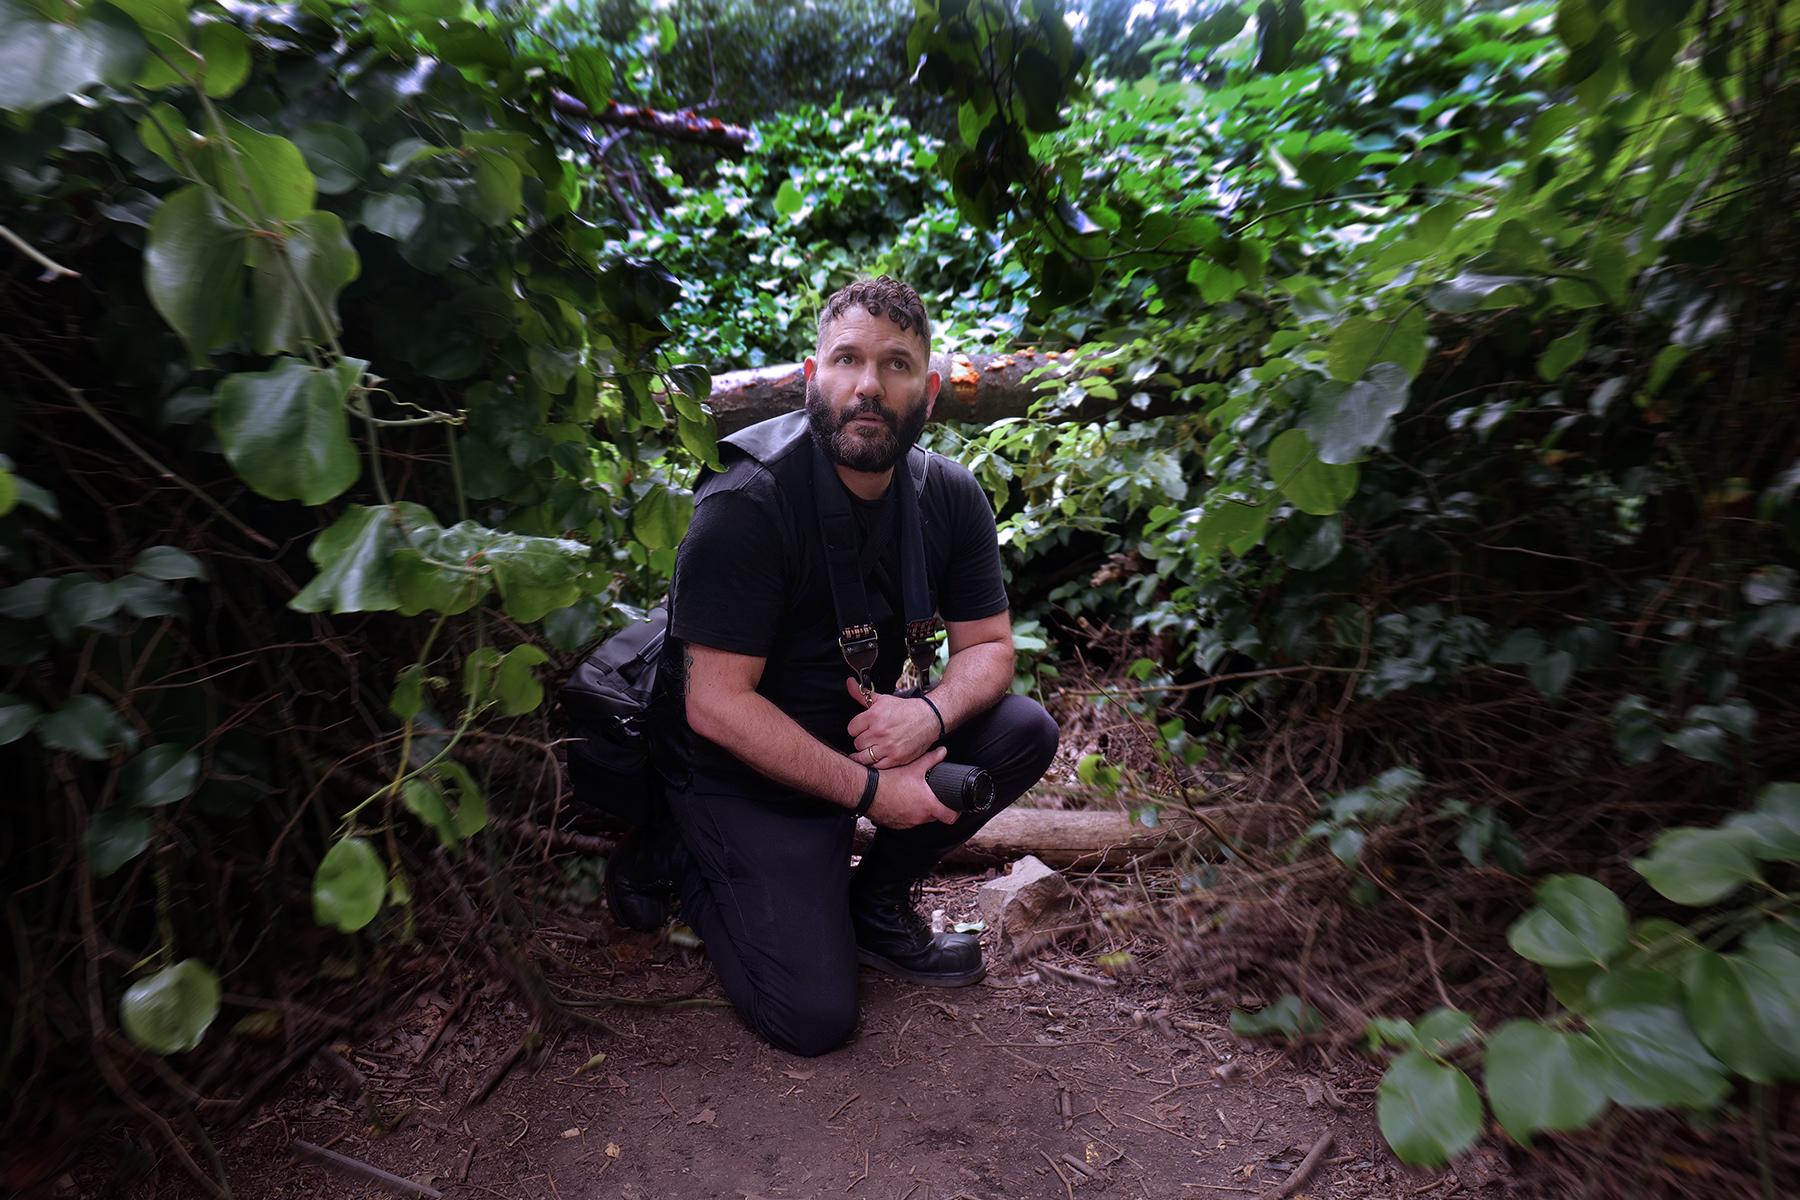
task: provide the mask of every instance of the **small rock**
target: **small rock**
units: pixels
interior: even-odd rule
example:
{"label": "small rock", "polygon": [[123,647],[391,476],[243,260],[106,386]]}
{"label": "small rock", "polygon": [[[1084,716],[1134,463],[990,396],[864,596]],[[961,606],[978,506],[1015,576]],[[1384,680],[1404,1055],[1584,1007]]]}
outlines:
{"label": "small rock", "polygon": [[982,884],[977,895],[978,908],[987,928],[995,932],[1000,950],[1021,958],[1053,938],[1051,929],[1063,923],[1074,906],[1074,898],[1064,877],[1034,856],[1027,855],[1011,864],[1007,874]]}

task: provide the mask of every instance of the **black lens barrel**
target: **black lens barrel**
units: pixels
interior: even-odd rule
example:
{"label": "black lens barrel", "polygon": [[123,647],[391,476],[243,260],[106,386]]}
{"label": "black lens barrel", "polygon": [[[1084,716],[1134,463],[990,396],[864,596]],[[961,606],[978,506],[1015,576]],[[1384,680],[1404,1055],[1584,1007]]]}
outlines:
{"label": "black lens barrel", "polygon": [[944,806],[960,813],[986,813],[994,803],[995,791],[991,776],[983,769],[977,766],[944,761],[926,771],[925,779],[936,797]]}

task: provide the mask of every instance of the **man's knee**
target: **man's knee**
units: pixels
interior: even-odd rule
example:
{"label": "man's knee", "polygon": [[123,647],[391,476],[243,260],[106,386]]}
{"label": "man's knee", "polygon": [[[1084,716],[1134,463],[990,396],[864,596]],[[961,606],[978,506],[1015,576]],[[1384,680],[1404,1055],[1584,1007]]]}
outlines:
{"label": "man's knee", "polygon": [[800,1056],[811,1057],[822,1055],[844,1044],[854,1031],[858,1016],[856,999],[853,993],[848,996],[810,995],[800,997],[772,1012],[766,1008],[756,1025],[759,1033],[778,1048]]}
{"label": "man's knee", "polygon": [[1060,742],[1060,730],[1055,720],[1037,701],[1025,696],[1010,694],[1000,700],[1019,761],[1026,765],[1033,780],[1041,776],[1053,760]]}

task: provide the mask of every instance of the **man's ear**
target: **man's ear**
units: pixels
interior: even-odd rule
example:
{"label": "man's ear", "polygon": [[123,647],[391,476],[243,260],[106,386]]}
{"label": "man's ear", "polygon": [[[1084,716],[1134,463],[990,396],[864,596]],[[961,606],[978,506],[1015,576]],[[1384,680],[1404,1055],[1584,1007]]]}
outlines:
{"label": "man's ear", "polygon": [[802,363],[804,379],[809,382],[813,379],[816,372],[817,364],[816,358],[812,356],[807,356]]}
{"label": "man's ear", "polygon": [[926,418],[930,419],[936,399],[941,389],[942,377],[936,370],[928,372],[926,392]]}

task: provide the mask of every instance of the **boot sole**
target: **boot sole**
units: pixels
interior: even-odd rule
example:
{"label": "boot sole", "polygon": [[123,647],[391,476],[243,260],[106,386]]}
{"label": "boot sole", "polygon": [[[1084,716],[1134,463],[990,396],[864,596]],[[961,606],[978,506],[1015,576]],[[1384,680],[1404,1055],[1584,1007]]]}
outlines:
{"label": "boot sole", "polygon": [[962,987],[980,982],[985,976],[985,961],[971,971],[953,975],[918,972],[902,966],[876,953],[858,948],[857,958],[860,963],[881,972],[904,980],[926,986],[947,987]]}

